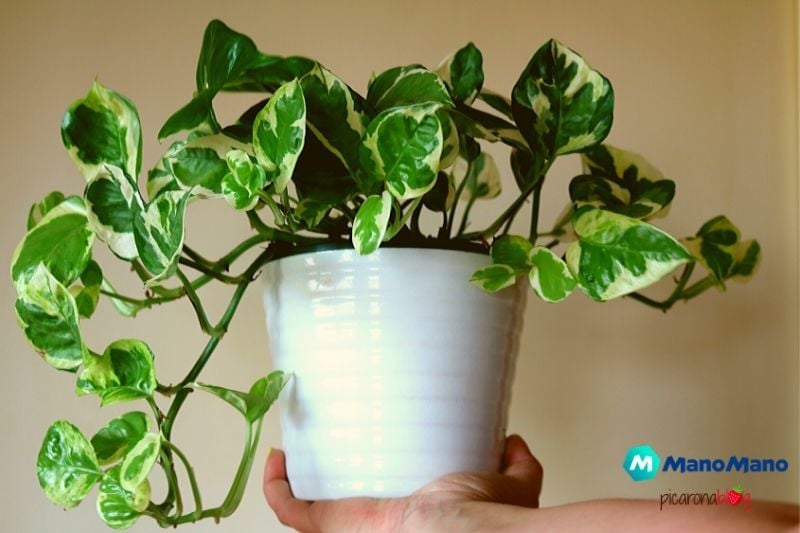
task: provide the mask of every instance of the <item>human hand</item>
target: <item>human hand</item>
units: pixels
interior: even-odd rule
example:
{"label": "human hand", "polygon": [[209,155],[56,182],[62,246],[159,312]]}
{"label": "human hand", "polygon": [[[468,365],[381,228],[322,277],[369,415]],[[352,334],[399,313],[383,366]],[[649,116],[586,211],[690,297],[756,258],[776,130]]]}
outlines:
{"label": "human hand", "polygon": [[534,457],[521,437],[514,435],[507,438],[500,473],[459,473],[443,476],[407,497],[394,499],[354,498],[311,502],[299,500],[293,497],[286,477],[284,452],[277,450],[271,451],[266,463],[263,489],[268,503],[283,524],[305,533],[367,532],[438,531],[479,530],[481,524],[496,524],[500,513],[505,523],[523,507],[537,508],[542,484],[542,467]]}

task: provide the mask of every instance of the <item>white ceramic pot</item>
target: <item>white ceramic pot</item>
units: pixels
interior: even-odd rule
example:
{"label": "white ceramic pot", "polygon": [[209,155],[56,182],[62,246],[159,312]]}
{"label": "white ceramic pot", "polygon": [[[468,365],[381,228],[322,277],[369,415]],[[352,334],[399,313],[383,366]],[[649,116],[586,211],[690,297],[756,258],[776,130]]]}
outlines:
{"label": "white ceramic pot", "polygon": [[350,249],[331,250],[284,257],[265,266],[265,303],[269,338],[274,367],[294,374],[279,402],[288,477],[295,497],[311,500],[356,496],[393,497],[406,495],[443,474],[461,471],[490,471],[498,469],[506,430],[511,387],[526,292],[521,284],[492,295],[467,283],[473,271],[490,263],[488,257],[478,253],[434,249],[384,248],[363,258]]}

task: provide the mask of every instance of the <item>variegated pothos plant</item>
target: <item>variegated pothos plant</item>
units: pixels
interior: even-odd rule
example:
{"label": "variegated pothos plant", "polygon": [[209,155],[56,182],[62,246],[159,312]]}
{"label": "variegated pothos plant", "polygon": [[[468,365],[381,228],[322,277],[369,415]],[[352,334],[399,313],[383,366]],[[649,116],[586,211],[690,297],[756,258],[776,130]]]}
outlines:
{"label": "variegated pothos plant", "polygon": [[[386,242],[404,246],[458,248],[469,242],[485,246],[492,264],[476,272],[470,281],[487,291],[500,291],[526,276],[534,293],[547,302],[562,301],[576,288],[598,302],[625,295],[662,310],[732,280],[751,277],[759,261],[759,243],[742,240],[738,229],[723,215],[712,218],[694,235],[679,241],[650,222],[668,211],[676,186],[637,153],[602,144],[612,125],[614,95],[611,83],[576,52],[552,39],[536,51],[507,98],[483,88],[482,54],[471,42],[432,70],[417,64],[392,68],[372,77],[364,97],[313,59],[263,55],[249,38],[214,20],[206,30],[197,67],[197,89],[191,100],[168,119],[159,133],[160,140],[180,134],[148,174],[141,190],[142,136],[137,110],[127,98],[95,81],[88,94],[69,107],[61,124],[63,143],[86,181],[82,194],[69,196],[55,191],[31,207],[25,234],[14,255],[10,273],[18,294],[16,312],[24,334],[46,363],[59,370],[77,373],[76,393],[98,395],[101,405],[144,400],[152,414],[134,410],[112,420],[88,439],[74,424],[59,420],[48,429],[38,459],[38,479],[49,500],[66,508],[76,505],[98,484],[97,512],[110,527],[124,529],[146,514],[165,526],[228,516],[238,506],[253,460],[263,417],[287,380],[279,370],[259,380],[246,393],[196,382],[228,328],[242,296],[265,262],[292,247],[329,243],[351,244],[360,255],[373,253]],[[157,380],[153,353],[143,340],[120,339],[103,350],[91,350],[81,333],[80,321],[92,316],[102,295],[127,318],[153,306],[188,298],[208,343],[183,380],[170,386]],[[202,500],[190,461],[171,439],[174,422],[189,393],[197,388],[231,403],[245,418],[245,452],[229,492],[223,503],[209,508]],[[193,202],[220,198],[247,217],[254,233],[218,260],[208,259],[185,243],[184,215]],[[558,157],[578,153],[584,170],[568,184],[571,201],[549,231],[539,231],[539,208],[547,171]],[[474,203],[499,196],[501,177],[491,156],[482,150],[486,142],[507,144],[518,195],[486,229],[467,231]],[[137,274],[145,292],[139,297],[118,293],[93,258],[92,248],[99,239]],[[221,126],[212,108],[215,95],[233,90],[264,94],[233,124]],[[213,280],[235,287],[228,307],[216,324],[210,320],[196,291]],[[660,302],[637,292],[682,267],[671,295]],[[156,464],[164,471],[169,490],[159,503],[152,501],[148,478]],[[530,233],[512,236],[508,228],[531,198]],[[193,509],[186,512],[176,469],[181,462],[190,480]],[[244,253],[270,243],[236,275],[228,271]],[[423,230],[422,213],[433,213],[442,223],[432,231]],[[692,279],[697,264],[706,275]]]}

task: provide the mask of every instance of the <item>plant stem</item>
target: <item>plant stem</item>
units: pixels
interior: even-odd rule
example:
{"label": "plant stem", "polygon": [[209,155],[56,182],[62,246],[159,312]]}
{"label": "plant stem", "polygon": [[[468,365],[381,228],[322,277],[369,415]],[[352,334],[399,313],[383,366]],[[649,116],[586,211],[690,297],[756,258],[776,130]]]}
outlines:
{"label": "plant stem", "polygon": [[210,277],[227,284],[236,284],[241,280],[236,277],[229,276],[220,272],[213,267],[208,266],[204,264],[181,256],[178,263],[190,267]]}
{"label": "plant stem", "polygon": [[252,228],[256,231],[266,240],[272,241],[276,240],[301,244],[314,244],[327,242],[327,238],[316,237],[312,237],[294,234],[267,226],[258,216],[253,210],[247,211],[247,216]]}
{"label": "plant stem", "polygon": [[163,440],[163,443],[173,452],[178,456],[186,469],[193,495],[195,510],[192,514],[199,516],[203,509],[202,504],[202,500],[198,484],[197,483],[193,467],[180,449],[168,440]]}
{"label": "plant stem", "polygon": [[475,196],[471,196],[466,206],[457,232],[456,237],[462,236],[467,226],[469,214],[477,198]]}
{"label": "plant stem", "polygon": [[532,206],[529,239],[531,243],[535,245],[537,238],[540,204],[540,199],[541,191],[544,180],[540,179],[538,184],[533,193],[533,202]]}
{"label": "plant stem", "polygon": [[488,227],[482,231],[467,233],[465,233],[462,237],[469,240],[479,238],[486,240],[493,236],[508,218],[513,217],[524,203],[535,187],[535,185],[528,185],[514,202]]}
{"label": "plant stem", "polygon": [[646,305],[667,312],[677,301],[685,301],[695,297],[716,284],[716,282],[710,274],[687,288],[685,288],[693,272],[696,263],[692,262],[686,265],[677,283],[675,288],[669,297],[662,301],[655,300],[636,292],[626,295],[629,297]]}
{"label": "plant stem", "polygon": [[194,309],[201,327],[202,331],[208,335],[212,336],[216,334],[216,330],[211,324],[208,318],[201,301],[185,274],[180,269],[176,269],[176,276],[179,278]]}
{"label": "plant stem", "polygon": [[393,238],[405,225],[413,213],[419,206],[422,200],[421,196],[414,199],[401,217],[398,217],[397,221],[387,231],[384,238],[384,242]]}
{"label": "plant stem", "polygon": [[[467,172],[465,176],[459,184],[456,190],[452,205],[447,219],[447,224],[445,234],[446,237],[449,238],[452,232],[452,227],[455,221],[455,215],[457,207],[460,197],[462,194],[467,182],[467,176],[469,172],[469,166]],[[468,165],[472,163],[470,162]]]}

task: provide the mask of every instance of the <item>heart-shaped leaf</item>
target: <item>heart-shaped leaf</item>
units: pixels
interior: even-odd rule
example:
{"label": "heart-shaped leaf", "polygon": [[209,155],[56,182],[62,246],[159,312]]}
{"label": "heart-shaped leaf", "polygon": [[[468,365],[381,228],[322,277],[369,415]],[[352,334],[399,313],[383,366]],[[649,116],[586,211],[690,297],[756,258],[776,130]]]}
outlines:
{"label": "heart-shaped leaf", "polygon": [[565,262],[548,248],[536,245],[530,252],[530,261],[533,265],[529,274],[529,281],[535,293],[544,301],[552,303],[564,300],[577,285],[577,281],[572,274]]}
{"label": "heart-shaped leaf", "polygon": [[150,421],[145,413],[138,411],[133,411],[124,414],[112,420],[97,432],[90,440],[100,465],[112,464],[124,456],[126,452],[138,442],[150,428]]}
{"label": "heart-shaped leaf", "polygon": [[144,342],[133,339],[123,339],[111,343],[102,355],[89,354],[84,357],[84,368],[79,376],[76,386],[77,395],[95,394],[100,397],[102,406],[144,398],[152,396],[156,386],[155,372],[152,352]]}
{"label": "heart-shaped leaf", "polygon": [[480,269],[474,273],[470,279],[470,282],[482,289],[489,292],[497,292],[515,284],[517,273],[511,266],[503,264],[495,264]]}
{"label": "heart-shaped leaf", "polygon": [[445,84],[437,74],[420,65],[409,65],[400,67],[394,67],[380,74],[370,83],[367,95],[367,102],[377,111],[384,111],[394,107],[428,103],[436,103],[452,107],[453,102]]}
{"label": "heart-shaped leaf", "polygon": [[391,213],[392,199],[388,191],[384,191],[381,195],[370,196],[360,207],[357,213],[353,224],[352,237],[354,247],[360,255],[368,255],[378,249],[385,235]]}
{"label": "heart-shaped leaf", "polygon": [[240,150],[234,150],[228,153],[226,157],[228,172],[222,180],[221,186],[223,195],[228,204],[235,209],[245,211],[252,209],[257,205],[260,193],[266,184],[266,175],[262,166],[256,163],[244,152]]}
{"label": "heart-shaped leaf", "polygon": [[131,493],[135,493],[139,490],[141,485],[146,481],[149,474],[159,455],[161,447],[161,436],[157,433],[146,433],[139,440],[125,455],[121,464],[119,479],[121,488]]}
{"label": "heart-shaped leaf", "polygon": [[37,475],[39,483],[48,499],[55,504],[69,509],[79,504],[103,475],[98,464],[94,451],[90,443],[77,427],[67,421],[61,420],[50,426],[44,438],[37,460]]}
{"label": "heart-shaped leaf", "polygon": [[144,266],[154,276],[148,281],[148,285],[156,284],[172,275],[177,265],[178,258],[183,246],[184,238],[184,218],[189,192],[171,191],[160,195],[147,206],[146,210],[137,212],[134,221],[134,235],[139,256]]}
{"label": "heart-shaped leaf", "polygon": [[437,67],[436,72],[450,89],[453,99],[460,103],[470,105],[480,93],[484,79],[482,54],[474,44],[471,42],[449,56]]}
{"label": "heart-shaped leaf", "polygon": [[492,244],[490,251],[490,255],[494,264],[501,264],[509,266],[517,273],[527,272],[531,266],[531,253],[533,246],[528,239],[515,235],[504,235],[495,240]]}
{"label": "heart-shaped leaf", "polygon": [[746,280],[754,274],[760,261],[760,244],[754,240],[741,241],[740,230],[725,216],[716,216],[705,223],[694,237],[687,238],[682,241],[693,257],[697,261],[708,270],[717,282],[720,288],[724,288],[724,281],[728,279]]}
{"label": "heart-shaped leaf", "polygon": [[288,381],[290,376],[285,374],[281,371],[274,371],[267,376],[256,381],[247,393],[212,385],[197,383],[191,385],[196,389],[208,392],[227,402],[244,416],[248,423],[253,424],[260,420],[277,399],[280,393]]}
{"label": "heart-shaped leaf", "polygon": [[106,164],[98,170],[94,177],[89,180],[84,191],[84,198],[89,226],[99,239],[107,244],[115,255],[129,261],[138,257],[134,234],[134,222],[135,214],[143,210],[143,202],[135,182],[125,176],[120,168]]}
{"label": "heart-shaped leaf", "polygon": [[110,527],[118,530],[127,529],[135,523],[149,504],[151,496],[151,490],[149,481],[145,479],[134,491],[129,491],[123,488],[120,480],[121,466],[117,466],[106,472],[99,486],[97,505],[97,511],[102,520]]}

